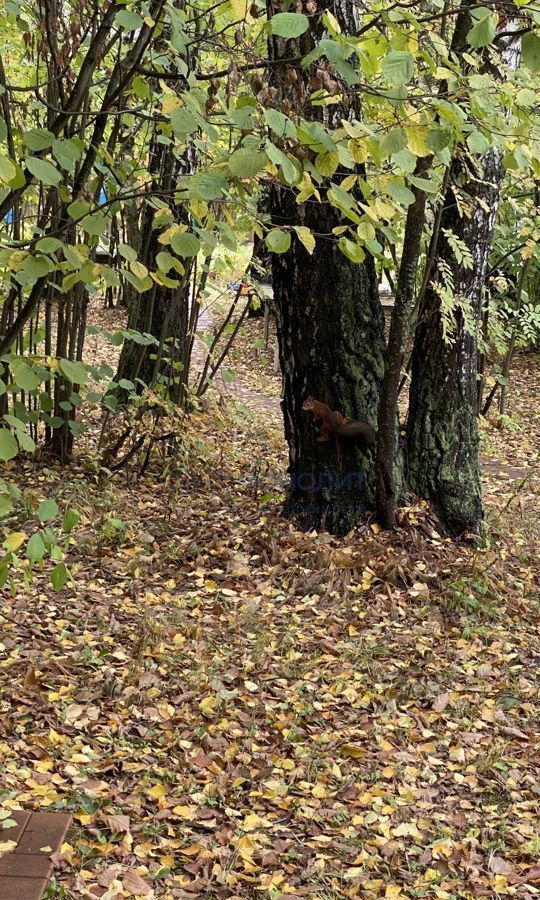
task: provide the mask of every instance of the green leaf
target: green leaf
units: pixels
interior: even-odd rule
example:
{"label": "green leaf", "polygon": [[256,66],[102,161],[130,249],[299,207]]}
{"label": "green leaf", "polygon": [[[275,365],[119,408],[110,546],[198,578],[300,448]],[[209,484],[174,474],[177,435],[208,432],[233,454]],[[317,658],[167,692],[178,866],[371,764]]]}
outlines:
{"label": "green leaf", "polygon": [[343,254],[350,260],[355,263],[361,263],[365,258],[365,253],[360,245],[344,237],[339,240],[338,245]]}
{"label": "green leaf", "polygon": [[11,499],[6,495],[0,492],[0,518],[4,517],[9,514],[12,508],[12,504]]}
{"label": "green leaf", "polygon": [[192,257],[197,255],[200,249],[200,241],[192,232],[178,232],[171,237],[171,246],[176,253],[182,257]]}
{"label": "green leaf", "polygon": [[437,153],[451,145],[453,138],[451,129],[443,127],[433,128],[426,136],[425,142],[427,147]]}
{"label": "green leaf", "polygon": [[370,241],[376,239],[376,230],[373,224],[365,217],[358,225],[356,231],[359,238],[363,241]]}
{"label": "green leaf", "polygon": [[468,135],[467,140],[467,145],[472,154],[484,154],[490,149],[490,143],[486,137],[479,131],[475,131]]}
{"label": "green leaf", "polygon": [[87,379],[87,368],[82,362],[66,360],[67,359],[60,359],[60,369],[63,375],[72,383],[81,385],[85,383]]}
{"label": "green leaf", "polygon": [[29,391],[35,390],[41,383],[41,378],[37,375],[32,366],[22,363],[12,369],[12,375],[15,385],[22,390]]}
{"label": "green leaf", "polygon": [[7,461],[17,456],[19,450],[17,442],[10,430],[5,428],[0,428],[0,461]]}
{"label": "green leaf", "polygon": [[32,453],[36,450],[36,445],[34,441],[29,434],[25,431],[18,430],[16,436],[21,450]]}
{"label": "green leaf", "polygon": [[28,420],[26,418],[23,422],[23,419],[10,414],[4,414],[3,419],[6,423],[17,431],[24,431]]}
{"label": "green leaf", "polygon": [[82,219],[81,224],[87,234],[94,236],[99,236],[106,230],[108,221],[106,216],[102,212],[98,212],[91,215],[87,215]]}
{"label": "green leaf", "polygon": [[54,140],[54,134],[46,129],[31,129],[23,134],[24,143],[33,151],[39,151],[47,148],[51,146]]}
{"label": "green leaf", "polygon": [[33,176],[39,181],[47,185],[57,185],[61,179],[61,175],[52,162],[35,157],[28,157],[25,161],[25,165]]}
{"label": "green leaf", "polygon": [[51,576],[51,581],[54,591],[60,591],[64,586],[68,578],[68,572],[66,567],[64,563],[58,563],[52,571]]}
{"label": "green leaf", "polygon": [[237,248],[237,241],[236,236],[232,228],[225,222],[217,222],[217,227],[221,233],[221,241],[226,248],[232,252],[235,252]]}
{"label": "green leaf", "polygon": [[0,181],[3,183],[8,183],[15,177],[16,173],[16,168],[14,164],[8,157],[4,156],[0,156]]}
{"label": "green leaf", "polygon": [[86,201],[80,200],[76,200],[69,204],[67,208],[67,212],[73,220],[78,220],[88,213],[90,206]]}
{"label": "green leaf", "polygon": [[245,148],[241,148],[233,153],[227,162],[232,175],[242,178],[250,178],[266,167],[266,156],[264,153],[251,150]]}
{"label": "green leaf", "polygon": [[[227,179],[220,173],[209,171],[207,172],[201,172],[191,178],[190,183],[190,196],[196,199],[207,200],[212,200],[220,198],[227,189],[228,185]],[[266,162],[263,155],[263,159],[261,168],[263,168]]]}
{"label": "green leaf", "polygon": [[76,164],[81,155],[81,151],[74,140],[61,139],[63,140],[55,140],[52,146],[52,151],[55,158],[61,167],[70,172],[74,170]]}
{"label": "green leaf", "polygon": [[70,533],[73,529],[79,523],[80,519],[80,514],[75,508],[69,508],[65,511],[62,522],[62,527],[65,532]]}
{"label": "green leaf", "polygon": [[38,256],[34,257],[28,257],[24,262],[16,277],[21,284],[32,284],[40,278],[48,274],[51,270],[52,265],[48,258],[44,256]]}
{"label": "green leaf", "polygon": [[127,31],[131,31],[140,29],[144,23],[142,18],[137,13],[127,10],[122,10],[116,14],[115,20],[115,24]]}
{"label": "green leaf", "polygon": [[147,81],[139,76],[135,76],[132,82],[132,90],[139,98],[143,99],[147,99],[151,94],[150,86]]}
{"label": "green leaf", "polygon": [[289,250],[291,243],[291,235],[290,233],[276,228],[271,230],[267,235],[265,239],[265,243],[270,251],[277,254],[285,253]]}
{"label": "green leaf", "polygon": [[26,548],[26,557],[32,562],[41,561],[45,555],[46,549],[43,539],[39,533],[35,533],[29,538]]}
{"label": "green leaf", "polygon": [[400,128],[393,128],[382,137],[379,145],[381,150],[385,156],[389,156],[402,150],[407,146],[407,137],[405,131]]}
{"label": "green leaf", "polygon": [[264,117],[267,124],[279,137],[296,138],[296,128],[293,122],[288,117],[278,110],[272,108],[265,110]]}
{"label": "green leaf", "polygon": [[268,139],[265,144],[265,151],[270,160],[276,165],[281,167],[282,174],[284,179],[287,184],[291,185],[295,183],[300,179],[301,175],[300,166],[297,170],[295,163],[282,151],[278,148]]}
{"label": "green leaf", "polygon": [[58,512],[58,506],[55,500],[52,499],[48,499],[41,502],[37,510],[37,516],[42,523],[54,519]]}
{"label": "green leaf", "polygon": [[471,14],[473,18],[477,20],[475,25],[470,30],[467,35],[467,41],[470,46],[477,49],[490,44],[495,36],[496,32],[496,21],[492,12],[488,8],[482,7],[474,10]]}
{"label": "green leaf", "polygon": [[278,13],[271,17],[270,22],[270,32],[275,35],[288,39],[298,37],[307,31],[309,27],[309,20],[306,15],[297,13],[283,12],[285,13]]}
{"label": "green leaf", "polygon": [[25,186],[26,181],[23,169],[18,163],[14,163],[15,169],[15,174],[9,182],[9,184],[12,189],[16,189]]}
{"label": "green leaf", "polygon": [[415,195],[408,187],[396,181],[389,181],[386,187],[387,192],[392,199],[404,206],[407,207],[415,202]]}
{"label": "green leaf", "polygon": [[178,107],[171,111],[170,117],[171,125],[176,136],[180,138],[192,133],[198,128],[198,124],[196,118],[189,110],[184,107]]}
{"label": "green leaf", "polygon": [[59,249],[63,246],[62,242],[59,239],[51,237],[42,237],[36,244],[37,249],[44,253],[50,253],[54,252]]}
{"label": "green leaf", "polygon": [[129,261],[135,261],[137,258],[137,251],[130,246],[124,243],[120,242],[118,245],[118,251],[120,255],[124,258]]}
{"label": "green leaf", "polygon": [[383,59],[381,65],[384,76],[392,85],[398,86],[407,83],[412,78],[415,68],[415,60],[413,55],[409,51],[392,50]]}
{"label": "green leaf", "polygon": [[531,31],[523,35],[522,42],[522,64],[535,74],[540,71],[540,36]]}

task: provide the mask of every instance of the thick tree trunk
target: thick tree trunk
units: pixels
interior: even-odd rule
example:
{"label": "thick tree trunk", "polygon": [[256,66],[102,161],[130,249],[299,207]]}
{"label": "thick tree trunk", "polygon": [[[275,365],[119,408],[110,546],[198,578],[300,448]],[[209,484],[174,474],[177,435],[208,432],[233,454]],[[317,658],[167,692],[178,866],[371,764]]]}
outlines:
{"label": "thick tree trunk", "polygon": [[[277,227],[307,226],[317,237],[314,253],[310,256],[294,233],[289,252],[273,256],[272,271],[281,365],[284,381],[283,413],[288,444],[290,483],[284,512],[296,515],[304,527],[324,528],[334,533],[344,533],[359,524],[375,504],[375,472],[373,447],[366,450],[355,439],[331,435],[328,442],[319,444],[311,413],[302,410],[303,401],[310,395],[352,420],[360,419],[376,425],[379,390],[384,366],[384,324],[373,259],[368,256],[362,264],[353,263],[341,253],[333,229],[344,223],[340,213],[326,200],[324,188],[319,188],[322,202],[297,203],[294,189],[275,183],[269,196],[272,220]],[[337,128],[343,119],[359,118],[358,92],[349,91],[330,65],[319,60],[314,66],[292,68],[288,60],[306,55],[324,34],[320,15],[310,17],[310,28],[300,39],[289,41],[274,36],[270,41],[273,102],[279,108]],[[357,8],[352,0],[323,1],[316,10],[319,14],[329,7],[345,33],[354,34],[358,29]],[[311,91],[320,88],[315,70],[323,64],[325,83],[338,89],[341,101],[325,107],[310,104]],[[281,5],[270,6],[270,14],[281,12]]]}
{"label": "thick tree trunk", "polygon": [[[472,178],[457,157],[453,162],[444,203],[432,281],[424,294],[414,343],[407,438],[410,486],[419,494],[432,502],[444,526],[456,534],[478,530],[483,514],[479,462],[477,333],[480,326],[484,284],[504,172],[500,150],[494,147],[478,160]],[[496,80],[503,80],[506,67],[513,69],[519,64],[520,46],[517,20],[503,19],[501,25],[504,30],[499,47],[503,65],[498,69],[490,54],[486,53],[485,70]],[[470,21],[467,0],[459,13],[453,43],[455,51],[466,45],[466,36]],[[459,244],[451,246],[452,235],[464,244],[472,259],[472,267],[464,267]],[[456,191],[461,194],[461,210],[456,199]]]}
{"label": "thick tree trunk", "polygon": [[[303,401],[311,395],[352,420],[361,419],[375,426],[379,391],[383,370],[383,312],[379,301],[373,260],[368,257],[362,265],[355,265],[345,258],[333,240],[320,241],[311,257],[298,240],[294,238],[291,251],[274,259],[273,270],[281,364],[284,381],[283,407],[286,437],[289,447],[290,483],[285,512],[299,516],[304,527],[324,528],[334,533],[344,533],[360,523],[368,510],[373,510],[375,498],[373,448],[366,451],[353,439],[331,435],[328,443],[318,443],[311,413],[302,411]],[[281,215],[292,221],[300,213],[302,224],[329,234],[336,221],[328,205],[298,209],[292,196],[289,209],[281,203]]]}
{"label": "thick tree trunk", "polygon": [[[410,485],[416,492],[433,503],[444,525],[456,533],[477,529],[482,517],[482,505],[478,451],[476,330],[480,317],[482,294],[503,174],[501,155],[494,148],[478,163],[478,178],[465,184],[469,202],[469,214],[460,216],[455,195],[455,185],[461,168],[456,161],[450,187],[445,196],[440,238],[433,282],[426,290],[416,331],[413,355],[407,440]],[[450,316],[453,331],[446,334],[445,319],[441,311],[441,297],[437,289],[445,276],[443,269],[450,274],[454,297],[459,301]],[[445,232],[453,234],[465,244],[473,257],[472,269],[457,262]]]}

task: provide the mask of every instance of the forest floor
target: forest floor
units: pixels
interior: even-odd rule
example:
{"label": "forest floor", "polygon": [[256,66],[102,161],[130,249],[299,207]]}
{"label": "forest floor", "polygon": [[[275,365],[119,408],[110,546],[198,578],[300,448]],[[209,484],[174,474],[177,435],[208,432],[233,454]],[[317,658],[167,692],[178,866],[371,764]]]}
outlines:
{"label": "forest floor", "polygon": [[[270,350],[253,350],[263,323],[249,321],[230,362],[239,375],[232,403],[223,403],[213,391],[206,408],[182,424],[185,435],[174,457],[155,455],[142,479],[134,466],[104,479],[91,448],[81,450],[68,470],[49,464],[11,464],[10,474],[28,485],[33,504],[53,492],[61,509],[68,503],[82,513],[68,558],[74,581],[56,594],[43,571],[30,587],[5,596],[0,612],[0,795],[4,806],[70,810],[75,822],[61,851],[48,898],[282,898],[461,898],[540,895],[540,715],[540,584],[538,578],[539,507],[540,371],[538,357],[519,355],[508,398],[512,424],[503,431],[487,424],[482,431],[487,532],[479,546],[455,544],[439,535],[425,507],[405,509],[398,530],[385,535],[371,522],[346,539],[301,532],[280,516],[280,498],[286,461]],[[97,336],[89,341],[89,359],[111,356]],[[98,321],[114,330],[117,311],[97,313]]]}

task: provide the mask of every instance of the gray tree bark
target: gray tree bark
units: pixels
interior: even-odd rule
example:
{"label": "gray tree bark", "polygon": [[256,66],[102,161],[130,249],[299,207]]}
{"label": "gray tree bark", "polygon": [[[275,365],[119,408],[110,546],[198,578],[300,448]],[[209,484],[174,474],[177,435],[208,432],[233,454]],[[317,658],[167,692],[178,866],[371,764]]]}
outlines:
{"label": "gray tree bark", "polygon": [[[354,264],[341,253],[332,229],[344,223],[340,213],[326,200],[324,188],[320,190],[322,202],[297,204],[294,189],[275,182],[270,197],[271,217],[276,226],[306,225],[317,237],[315,252],[311,256],[293,233],[290,251],[273,257],[274,302],[276,307],[280,358],[284,382],[283,414],[288,445],[290,483],[284,512],[296,515],[304,527],[324,528],[334,533],[344,533],[361,523],[367,511],[374,510],[375,494],[374,451],[349,438],[332,435],[327,443],[319,443],[311,414],[302,410],[303,402],[309,394],[353,420],[360,419],[376,426],[379,391],[384,367],[384,326],[373,259],[367,255],[364,263]],[[320,120],[335,127],[341,120],[360,116],[357,101],[326,61],[304,69],[285,60],[309,54],[323,33],[319,15],[310,17],[310,29],[298,39],[289,41],[275,37],[270,39],[274,104],[294,117],[296,112],[309,120]],[[358,29],[356,6],[349,0],[319,3],[318,12],[330,7],[345,33],[353,34]],[[311,104],[311,92],[319,87],[321,64],[327,85],[339,84],[340,102],[325,108]],[[268,13],[282,11],[276,4]]]}
{"label": "gray tree bark", "polygon": [[[458,157],[454,160],[446,193],[432,281],[425,292],[414,341],[407,436],[409,478],[411,487],[422,497],[431,501],[445,527],[457,534],[478,529],[483,515],[479,459],[477,367],[477,333],[481,316],[484,283],[504,172],[500,151],[494,147],[477,161],[475,172],[467,171]],[[501,55],[506,66],[515,67],[519,61],[519,42],[515,36],[516,24],[511,20],[504,22],[505,36],[501,42]],[[443,314],[440,292],[436,288],[444,282],[452,283],[455,305],[449,317]],[[467,269],[457,257],[449,239],[453,235],[463,242],[472,256],[473,266]],[[500,80],[505,71],[496,69],[488,57],[485,68]],[[465,34],[468,27],[466,10],[460,16],[457,27]],[[460,210],[456,198],[456,189],[460,192],[465,210]]]}

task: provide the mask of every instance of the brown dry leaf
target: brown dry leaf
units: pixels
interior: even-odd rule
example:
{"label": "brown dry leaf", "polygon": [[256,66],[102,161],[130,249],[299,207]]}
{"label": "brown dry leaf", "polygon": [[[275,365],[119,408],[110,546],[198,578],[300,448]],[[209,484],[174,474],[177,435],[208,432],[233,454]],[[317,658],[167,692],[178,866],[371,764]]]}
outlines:
{"label": "brown dry leaf", "polygon": [[[537,550],[516,505],[487,552],[439,536],[426,509],[407,510],[399,532],[358,528],[349,538],[303,532],[282,516],[273,481],[286,465],[282,432],[255,417],[246,428],[236,414],[221,406],[215,416],[196,412],[181,428],[181,440],[195,441],[177,474],[153,457],[144,478],[107,481],[107,509],[125,523],[123,539],[103,535],[103,489],[77,460],[44,476],[34,461],[28,481],[57,479],[64,500],[83,511],[82,532],[74,530],[69,550],[75,581],[60,596],[50,591],[45,570],[36,572],[32,587],[1,598],[11,625],[0,628],[0,823],[9,821],[16,808],[71,811],[76,822],[56,877],[69,896],[170,900],[252,900],[256,897],[407,897],[431,891],[442,898],[532,892],[539,879],[537,829],[540,746],[537,729],[538,566],[529,549]],[[100,323],[112,333],[125,327],[125,310],[104,310],[99,299]],[[46,675],[46,694],[25,693],[38,678],[30,663]],[[505,453],[515,440],[511,432],[493,435]],[[497,514],[510,495],[502,491],[490,505]],[[272,469],[258,472],[262,443]],[[150,558],[142,535],[154,537]],[[491,857],[486,847],[509,847]]]}
{"label": "brown dry leaf", "polygon": [[105,820],[110,830],[116,833],[130,833],[130,819],[128,815],[112,814],[106,816]]}
{"label": "brown dry leaf", "polygon": [[491,856],[488,865],[490,871],[497,875],[511,875],[515,874],[515,869],[510,863],[503,858],[498,856]]}
{"label": "brown dry leaf", "polygon": [[124,874],[122,878],[122,883],[124,890],[129,892],[129,895],[139,897],[148,897],[154,894],[152,886],[139,875],[135,870],[131,869]]}
{"label": "brown dry leaf", "polygon": [[450,694],[447,692],[438,695],[434,700],[432,705],[432,709],[436,712],[441,713],[445,710],[448,705],[450,701]]}
{"label": "brown dry leaf", "polygon": [[114,881],[120,878],[122,870],[121,864],[110,866],[98,872],[96,880],[100,886],[107,888]]}

